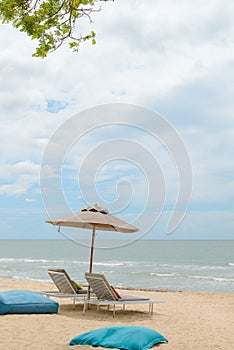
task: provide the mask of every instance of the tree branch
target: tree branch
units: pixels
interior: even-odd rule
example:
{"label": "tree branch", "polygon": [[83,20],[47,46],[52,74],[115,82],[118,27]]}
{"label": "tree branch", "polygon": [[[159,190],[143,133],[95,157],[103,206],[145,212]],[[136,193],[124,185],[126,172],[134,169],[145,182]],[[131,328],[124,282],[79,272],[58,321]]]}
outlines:
{"label": "tree branch", "polygon": [[92,30],[90,34],[78,36],[74,34],[78,20],[82,17],[86,17],[92,24],[92,13],[101,11],[101,5],[97,10],[96,5],[99,2],[115,1],[113,0],[31,0],[0,0],[0,18],[3,23],[7,23],[11,22],[14,27],[19,28],[21,32],[26,32],[31,38],[40,41],[33,56],[44,57],[50,52],[54,51],[61,46],[64,42],[68,42],[70,47],[73,51],[77,51],[81,42],[91,39],[93,44],[96,42],[94,41],[95,34]]}

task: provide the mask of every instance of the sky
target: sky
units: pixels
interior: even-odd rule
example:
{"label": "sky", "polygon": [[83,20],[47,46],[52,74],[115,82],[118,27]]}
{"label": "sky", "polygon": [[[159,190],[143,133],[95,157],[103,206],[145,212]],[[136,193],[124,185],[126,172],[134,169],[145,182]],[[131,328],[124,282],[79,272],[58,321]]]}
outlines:
{"label": "sky", "polygon": [[[0,239],[43,239],[62,238],[55,228],[44,222],[50,218],[67,214],[65,208],[77,212],[89,203],[97,203],[106,207],[117,216],[140,227],[140,237],[147,239],[234,239],[234,111],[233,85],[234,77],[234,27],[233,18],[234,4],[232,0],[186,1],[163,0],[133,1],[116,0],[102,5],[102,11],[93,15],[93,24],[83,21],[80,30],[95,30],[97,44],[83,43],[78,53],[72,53],[65,45],[44,59],[32,58],[36,43],[24,34],[8,25],[0,25],[0,150],[1,154],[0,191]],[[51,171],[41,176],[48,151],[55,151],[53,161],[63,156],[56,174]],[[178,213],[181,222],[169,234],[167,229],[180,189],[182,196]],[[59,143],[60,149],[53,150],[54,140]],[[177,149],[178,141],[183,144],[182,150]],[[55,185],[59,187],[60,194],[57,198]],[[132,105],[136,115],[128,111]],[[61,206],[60,200],[67,204]]]}

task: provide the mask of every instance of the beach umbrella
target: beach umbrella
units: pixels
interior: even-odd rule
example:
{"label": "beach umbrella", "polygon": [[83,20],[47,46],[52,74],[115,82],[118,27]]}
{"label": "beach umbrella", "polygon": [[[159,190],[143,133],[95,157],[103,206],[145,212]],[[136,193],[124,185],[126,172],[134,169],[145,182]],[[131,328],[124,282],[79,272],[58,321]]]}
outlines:
{"label": "beach umbrella", "polygon": [[88,229],[92,229],[92,239],[91,244],[90,257],[89,272],[92,273],[93,256],[94,248],[95,234],[96,230],[109,231],[113,231],[125,233],[133,233],[138,231],[138,228],[110,214],[106,208],[99,207],[96,203],[95,205],[87,207],[83,209],[78,213],[47,221],[45,222],[58,226],[70,227],[74,227]]}

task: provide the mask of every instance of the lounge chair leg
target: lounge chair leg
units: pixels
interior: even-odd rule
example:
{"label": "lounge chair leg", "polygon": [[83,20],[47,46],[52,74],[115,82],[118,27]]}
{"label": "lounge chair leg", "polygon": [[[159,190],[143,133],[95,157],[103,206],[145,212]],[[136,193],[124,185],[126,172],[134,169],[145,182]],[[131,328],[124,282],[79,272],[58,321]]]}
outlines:
{"label": "lounge chair leg", "polygon": [[83,317],[86,311],[86,303],[84,303],[83,310],[82,316],[83,314]]}
{"label": "lounge chair leg", "polygon": [[73,297],[73,309],[75,309],[75,299]]}
{"label": "lounge chair leg", "polygon": [[113,319],[115,316],[115,303],[113,306]]}

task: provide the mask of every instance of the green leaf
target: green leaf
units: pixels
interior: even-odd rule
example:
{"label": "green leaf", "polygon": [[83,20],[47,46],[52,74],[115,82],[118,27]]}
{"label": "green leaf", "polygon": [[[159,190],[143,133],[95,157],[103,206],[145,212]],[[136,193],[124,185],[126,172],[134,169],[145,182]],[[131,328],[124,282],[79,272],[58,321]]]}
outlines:
{"label": "green leaf", "polygon": [[95,6],[101,2],[112,1],[114,0],[65,0],[61,1],[57,0],[0,0],[0,21],[3,23],[12,23],[13,27],[14,27],[25,33],[33,40],[38,40],[38,45],[34,54],[33,57],[46,57],[47,54],[59,48],[62,44],[67,42],[72,51],[77,51],[81,42],[91,40],[92,45],[96,44],[95,33],[93,30],[88,34],[75,34],[78,32],[77,28],[78,22],[81,18],[85,18],[90,22],[91,18],[91,14],[99,9]]}

